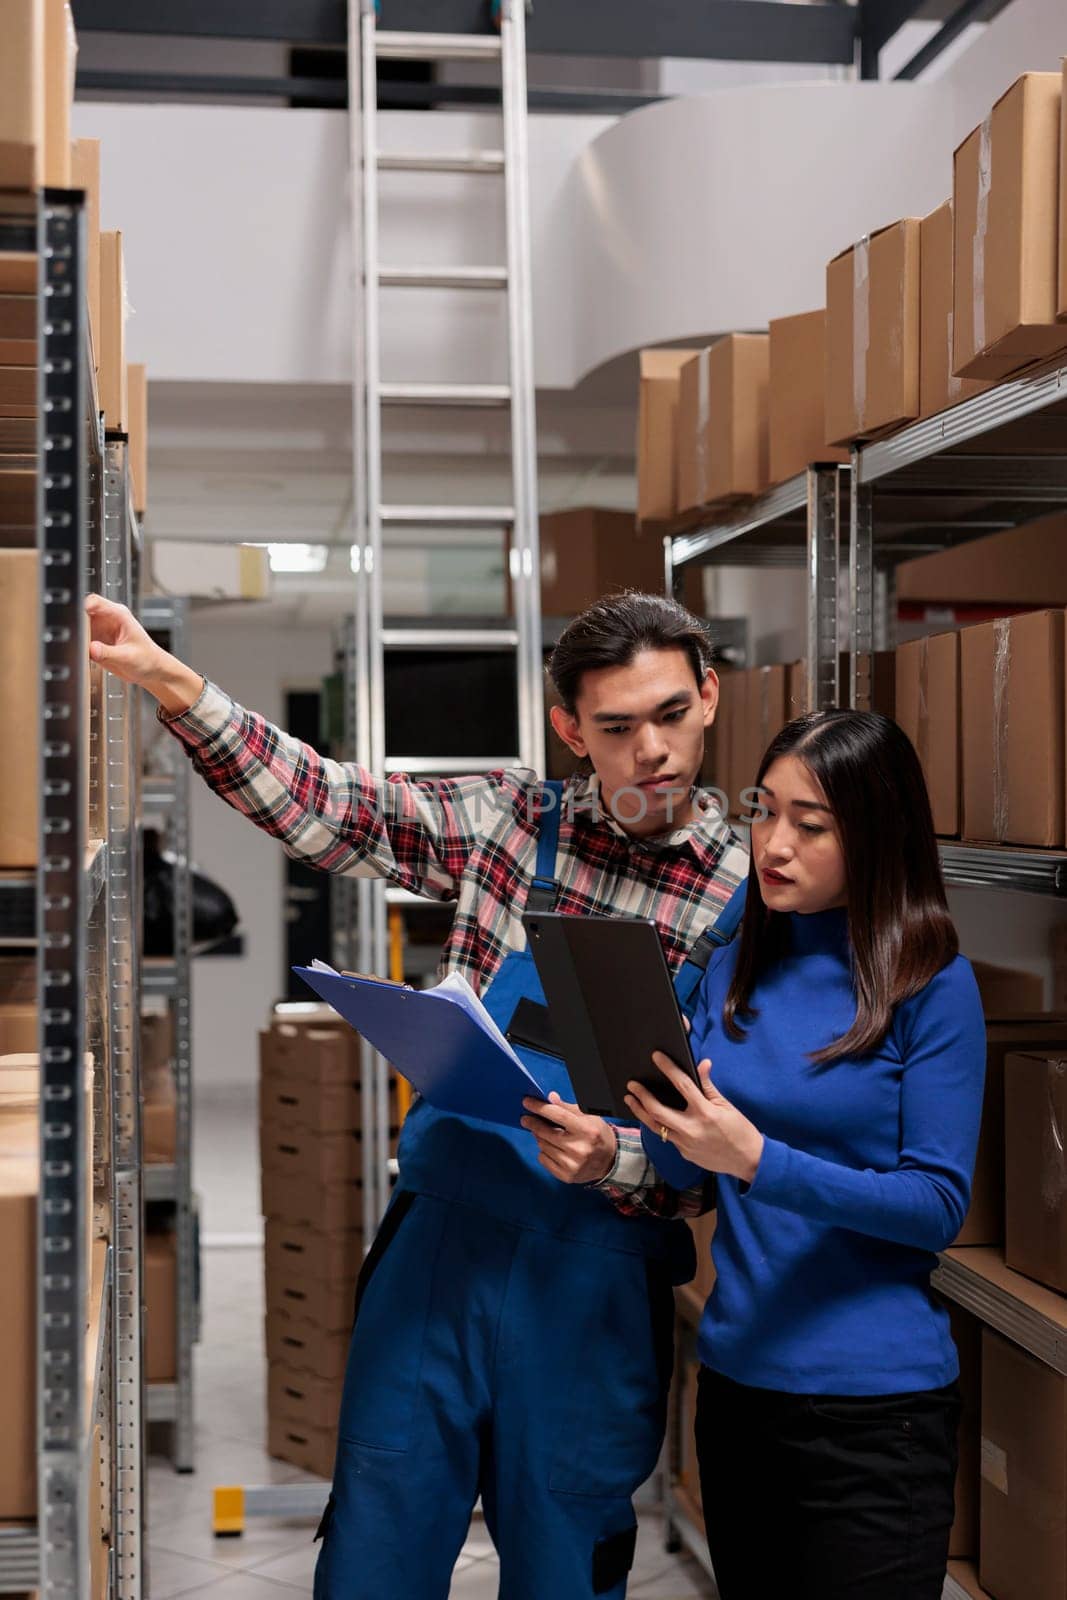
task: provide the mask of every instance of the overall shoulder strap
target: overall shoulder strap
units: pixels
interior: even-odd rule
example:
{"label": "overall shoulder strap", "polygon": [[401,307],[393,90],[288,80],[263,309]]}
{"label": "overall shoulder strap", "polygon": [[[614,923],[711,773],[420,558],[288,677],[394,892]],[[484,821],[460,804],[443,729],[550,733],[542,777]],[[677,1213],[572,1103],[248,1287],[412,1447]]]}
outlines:
{"label": "overall shoulder strap", "polygon": [[747,887],[747,878],[741,881],[713,925],[704,929],[675,977],[675,987],[682,1010],[687,1014],[691,1011],[699,984],[714,951],[730,942],[737,932],[744,910]]}
{"label": "overall shoulder strap", "polygon": [[564,783],[560,780],[546,780],[542,785],[541,803],[535,872],[526,906],[527,911],[545,912],[554,909],[558,893],[556,874],[556,860]]}

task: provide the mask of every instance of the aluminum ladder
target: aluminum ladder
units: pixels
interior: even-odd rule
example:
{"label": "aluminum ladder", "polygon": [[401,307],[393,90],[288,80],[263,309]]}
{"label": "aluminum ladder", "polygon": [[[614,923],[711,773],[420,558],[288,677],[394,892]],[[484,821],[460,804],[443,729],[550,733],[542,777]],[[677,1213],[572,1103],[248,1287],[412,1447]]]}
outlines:
{"label": "aluminum ladder", "polygon": [[[544,761],[543,692],[529,222],[524,0],[503,0],[492,8],[496,31],[458,35],[388,32],[379,28],[374,0],[348,0],[351,212],[356,304],[353,331],[353,440],[355,533],[354,704],[354,758],[379,777],[396,770],[429,777],[519,765],[541,773]],[[486,751],[482,757],[427,757],[415,751],[388,754],[384,687],[386,651],[447,648],[515,650],[518,750]],[[449,629],[386,627],[382,599],[382,534],[398,529],[494,527],[507,537],[514,624],[509,628]],[[510,412],[512,493],[506,505],[415,505],[383,503],[381,417],[386,406],[505,408]],[[383,380],[379,296],[382,288],[505,295],[508,314],[508,383],[398,383]],[[379,179],[383,173],[464,173],[502,181],[506,229],[506,262],[503,266],[399,267],[382,263],[379,235]],[[381,151],[378,134],[377,68],[382,60],[497,62],[500,67],[503,148],[448,154],[428,148],[400,155]],[[389,1199],[389,1067],[368,1046],[364,1066],[364,1127],[375,1131],[364,1143],[364,1232],[369,1244]],[[379,882],[359,881],[354,898],[355,926],[348,946],[358,970],[386,975],[390,970],[387,901],[402,898]],[[432,140],[433,116],[424,118]]]}

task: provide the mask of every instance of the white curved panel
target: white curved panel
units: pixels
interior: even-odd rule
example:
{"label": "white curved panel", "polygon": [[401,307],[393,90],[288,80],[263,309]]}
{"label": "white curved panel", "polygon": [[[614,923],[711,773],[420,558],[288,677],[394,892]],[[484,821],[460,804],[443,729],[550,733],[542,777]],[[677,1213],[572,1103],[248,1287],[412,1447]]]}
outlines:
{"label": "white curved panel", "polygon": [[648,344],[766,326],[767,320],[824,304],[826,261],[862,234],[899,217],[931,210],[951,192],[951,101],[942,88],[910,84],[852,83],[760,86],[668,101],[631,114],[600,135],[576,160],[574,175],[575,257],[574,380],[629,349]]}

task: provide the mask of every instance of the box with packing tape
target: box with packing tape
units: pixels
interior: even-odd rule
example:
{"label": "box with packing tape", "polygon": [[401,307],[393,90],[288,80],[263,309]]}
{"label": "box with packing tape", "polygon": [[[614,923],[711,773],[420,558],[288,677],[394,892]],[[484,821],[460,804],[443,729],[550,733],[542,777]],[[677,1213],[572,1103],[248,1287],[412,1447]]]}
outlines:
{"label": "box with packing tape", "polygon": [[886,227],[857,242],[831,260],[827,267],[826,370],[826,430],[829,443],[842,444],[887,433],[919,416],[920,316],[920,220],[909,217]]}
{"label": "box with packing tape", "polygon": [[960,707],[959,636],[956,632],[924,637],[898,646],[896,653],[895,709],[897,722],[914,745],[923,770],[937,835],[954,838],[960,828]]}
{"label": "box with packing tape", "polygon": [[769,323],[769,386],[768,391],[769,479],[774,485],[797,475],[814,463],[842,463],[848,460],[847,450],[828,444],[826,429],[826,311],[822,308],[815,311],[773,320]]}
{"label": "box with packing tape", "polygon": [[954,286],[953,267],[953,210],[951,198],[921,220],[920,235],[920,416],[925,417],[936,414],[984,391],[989,385],[979,379],[956,377],[953,371]]}
{"label": "box with packing tape", "polygon": [[955,233],[954,374],[996,382],[1059,353],[1067,344],[1067,331],[1057,320],[1058,182],[1062,80],[1060,72],[1025,73],[1000,97],[982,123],[958,147],[954,156],[954,227]]}
{"label": "box with packing tape", "polygon": [[961,631],[962,833],[966,839],[1049,848],[1063,846],[1065,825],[1064,618],[1062,611],[1045,611],[1002,618]]}
{"label": "box with packing tape", "polygon": [[768,381],[769,367],[769,339],[767,334],[729,334],[688,360],[680,372],[677,420],[678,508],[680,512],[760,495],[769,483]]}
{"label": "box with packing tape", "polygon": [[647,349],[639,352],[639,385],[637,451],[637,513],[639,521],[659,522],[672,520],[678,513],[677,486],[678,439],[677,435],[680,374],[685,363],[698,352],[692,349],[680,350]]}

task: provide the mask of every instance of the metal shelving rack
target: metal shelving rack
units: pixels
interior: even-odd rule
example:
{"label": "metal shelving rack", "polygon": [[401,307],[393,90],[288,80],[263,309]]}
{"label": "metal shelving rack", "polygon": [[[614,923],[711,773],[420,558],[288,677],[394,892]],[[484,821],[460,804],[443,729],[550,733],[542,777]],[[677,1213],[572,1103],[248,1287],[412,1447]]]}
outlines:
{"label": "metal shelving rack", "polygon": [[[895,608],[894,568],[897,562],[1022,524],[1067,506],[1067,366],[1061,363],[999,386],[932,418],[923,420],[882,441],[859,447],[853,454],[849,523],[850,703],[861,707],[870,704],[869,652],[892,642],[891,618]],[[953,885],[1062,896],[1067,894],[1067,854],[1055,852],[943,841],[941,851],[946,882]]]}
{"label": "metal shelving rack", "polygon": [[[850,630],[852,671],[851,704],[869,704],[869,677],[863,668],[881,625],[878,610],[892,599],[894,564],[915,554],[1022,524],[1067,505],[1067,365],[1061,360],[1041,371],[998,386],[948,411],[853,452],[849,535]],[[933,1281],[941,1292],[1058,1371],[1067,1373],[1067,1329],[1012,1292],[1009,1275],[984,1250],[946,1252]],[[1067,894],[1067,852],[944,841],[941,848],[945,879],[951,885],[1063,897]],[[879,586],[873,581],[880,571],[886,575]]]}
{"label": "metal shelving rack", "polygon": [[809,707],[816,709],[837,704],[839,695],[838,604],[841,561],[841,525],[847,505],[849,469],[841,465],[814,465],[735,513],[726,513],[694,529],[665,540],[666,588],[680,595],[682,570],[693,563],[744,566],[803,566],[807,581],[807,674]]}
{"label": "metal shelving rack", "polygon": [[[147,1420],[173,1424],[171,1455],[176,1470],[189,1473],[194,1467],[193,1346],[198,1336],[198,1255],[197,1224],[192,1186],[191,965],[192,911],[190,844],[191,785],[189,764],[173,740],[157,743],[167,758],[167,772],[144,776],[142,792],[143,814],[159,817],[173,858],[173,957],[147,960],[144,965],[143,994],[166,998],[173,1022],[176,1117],[175,1163],[144,1168],[145,1198],[151,1202],[167,1202],[173,1206],[177,1257],[176,1319],[177,1368],[175,1382],[154,1382],[147,1387]],[[172,652],[183,658],[187,647],[188,599],[154,596],[143,599],[139,613],[143,626]]]}
{"label": "metal shelving rack", "polygon": [[[131,689],[115,680],[97,688],[86,719],[90,673],[83,600],[91,585],[116,601],[128,601],[138,533],[114,481],[125,483],[125,444],[104,442],[87,317],[84,200],[79,194],[48,190],[37,198],[6,198],[0,222],[0,252],[37,258],[37,295],[13,295],[5,301],[5,332],[36,341],[38,382],[34,418],[5,421],[0,448],[3,467],[35,474],[34,533],[40,559],[39,864],[32,874],[0,877],[3,942],[36,949],[40,1072],[40,1172],[37,1275],[37,1523],[0,1528],[0,1593],[35,1587],[42,1600],[86,1596],[103,1560],[104,1595],[141,1600],[143,1541],[138,1040],[134,1017],[137,971],[135,785],[130,728]],[[89,1507],[94,1496],[110,1546],[91,1564]],[[91,1116],[94,1137],[91,1159],[85,1144]],[[92,1060],[91,1092],[84,1064]]]}

